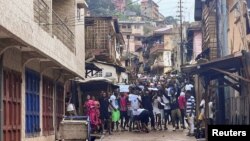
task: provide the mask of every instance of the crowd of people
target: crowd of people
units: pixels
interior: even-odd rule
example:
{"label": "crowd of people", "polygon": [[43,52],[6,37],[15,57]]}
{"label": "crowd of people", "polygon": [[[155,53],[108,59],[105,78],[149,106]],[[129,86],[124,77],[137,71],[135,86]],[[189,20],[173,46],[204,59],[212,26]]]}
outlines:
{"label": "crowd of people", "polygon": [[88,95],[87,100],[83,105],[85,114],[89,116],[91,123],[91,127],[97,132],[103,133],[107,132],[111,134],[116,131],[138,131],[147,133],[151,131],[164,130],[169,130],[168,126],[172,124],[172,130],[175,131],[181,129],[189,128],[188,136],[194,136],[194,124],[196,113],[196,103],[194,95],[194,86],[188,82],[180,84],[177,79],[170,78],[172,79],[166,79],[159,81],[149,82],[151,81],[141,81],[136,84],[129,85],[129,92],[120,92],[119,89],[113,91],[112,93],[110,92],[101,91],[98,98]]}

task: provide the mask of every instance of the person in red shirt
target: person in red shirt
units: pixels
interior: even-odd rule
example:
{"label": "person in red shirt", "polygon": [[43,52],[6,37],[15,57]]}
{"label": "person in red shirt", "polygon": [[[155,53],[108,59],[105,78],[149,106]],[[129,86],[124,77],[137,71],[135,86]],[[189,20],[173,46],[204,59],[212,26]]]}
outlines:
{"label": "person in red shirt", "polygon": [[[121,126],[122,130],[125,130],[126,126],[128,123],[129,118],[127,114],[127,109],[128,111],[127,105],[128,101],[127,100],[127,95],[126,97],[125,93],[121,93],[121,98],[120,96],[119,101],[120,107],[119,105],[121,113],[121,119],[120,117],[121,122]],[[125,123],[124,121],[125,119]]]}
{"label": "person in red shirt", "polygon": [[182,123],[183,127],[181,128],[185,129],[186,128],[184,122],[185,112],[186,106],[186,102],[185,93],[183,92],[181,92],[179,97],[178,98],[179,110],[180,108],[181,113]]}

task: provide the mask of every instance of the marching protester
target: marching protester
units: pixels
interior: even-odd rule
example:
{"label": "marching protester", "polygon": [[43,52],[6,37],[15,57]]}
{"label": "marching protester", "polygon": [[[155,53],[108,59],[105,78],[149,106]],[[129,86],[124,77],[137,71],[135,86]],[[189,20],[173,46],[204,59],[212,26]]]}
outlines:
{"label": "marching protester", "polygon": [[166,91],[162,96],[162,100],[164,105],[164,130],[168,130],[167,125],[169,121],[169,116],[171,116],[170,100],[170,99]]}
{"label": "marching protester", "polygon": [[102,90],[101,95],[99,99],[100,105],[100,118],[102,122],[102,131],[103,135],[105,133],[104,131],[106,125],[106,130],[107,128],[109,132],[110,131],[109,128],[110,130],[109,118],[109,116],[110,118],[108,109],[109,107],[109,98],[108,98],[106,93],[103,91]]}
{"label": "marching protester", "polygon": [[128,113],[128,109],[127,105],[128,101],[127,96],[123,93],[121,93],[121,95],[119,99],[120,109],[120,122],[121,120],[120,126],[122,130],[126,130],[125,127],[126,129],[126,125],[128,125],[129,119],[128,115],[127,111]]}
{"label": "marching protester", "polygon": [[142,107],[146,109],[147,111],[148,109],[149,115],[149,116],[151,124],[151,128],[152,130],[156,130],[155,125],[155,118],[153,110],[153,107],[151,103],[153,103],[153,95],[150,95],[150,93],[148,89],[146,88],[143,95],[142,96]]}
{"label": "marching protester", "polygon": [[186,104],[186,114],[188,118],[189,126],[190,126],[189,131],[187,135],[190,136],[194,136],[194,124],[195,112],[196,114],[195,110],[196,102],[195,104],[195,99],[192,95],[191,91],[186,91],[185,95],[187,99]]}
{"label": "marching protester", "polygon": [[130,86],[129,88],[130,94],[128,96],[128,100],[130,103],[129,116],[130,116],[129,131],[132,131],[132,124],[133,126],[134,128],[134,118],[133,111],[135,111],[140,108],[140,102],[139,104],[140,97],[136,94],[135,87],[136,86]]}
{"label": "marching protester", "polygon": [[161,122],[162,124],[161,116],[161,112],[160,108],[161,109],[163,105],[161,104],[161,100],[157,92],[158,91],[154,91],[152,92],[153,98],[153,111],[155,116],[155,120],[157,128],[157,129],[161,128],[159,129],[162,130],[162,126]]}
{"label": "marching protester", "polygon": [[113,130],[115,125],[116,127],[116,131],[120,130],[118,128],[119,123],[118,121],[120,120],[120,116],[119,105],[117,95],[118,97],[117,92],[116,90],[110,97],[109,102],[110,100],[110,105],[112,109],[111,115],[112,117],[112,128]]}
{"label": "marching protester", "polygon": [[[176,92],[174,88],[173,87],[170,91],[170,99],[171,113],[172,123],[174,128],[173,131],[176,131],[174,130],[179,129],[179,120],[182,124],[181,113],[179,108],[178,99],[178,95],[177,97]],[[184,127],[183,124],[182,127]]]}
{"label": "marching protester", "polygon": [[184,129],[186,129],[185,124],[185,118],[184,120],[186,113],[185,114],[186,106],[186,100],[185,93],[183,92],[181,92],[179,97],[178,98],[179,110],[180,108],[181,113],[181,117],[183,128]]}

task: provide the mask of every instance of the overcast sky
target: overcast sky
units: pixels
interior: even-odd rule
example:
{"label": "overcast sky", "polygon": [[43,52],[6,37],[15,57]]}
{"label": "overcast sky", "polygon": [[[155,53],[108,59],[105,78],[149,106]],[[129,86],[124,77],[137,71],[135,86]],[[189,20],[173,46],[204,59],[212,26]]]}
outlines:
{"label": "overcast sky", "polygon": [[[165,17],[168,16],[172,16],[176,18],[178,7],[177,8],[179,0],[154,0],[159,6],[159,10]],[[184,11],[183,13],[185,22],[186,21],[194,21],[194,0],[182,0],[183,2],[183,11]]]}

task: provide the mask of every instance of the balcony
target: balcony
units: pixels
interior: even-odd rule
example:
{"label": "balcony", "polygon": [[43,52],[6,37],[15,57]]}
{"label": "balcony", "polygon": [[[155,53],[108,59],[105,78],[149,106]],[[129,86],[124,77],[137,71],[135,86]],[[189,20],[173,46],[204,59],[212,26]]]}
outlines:
{"label": "balcony", "polygon": [[163,60],[159,60],[159,61],[154,62],[153,66],[152,64],[152,69],[160,68],[164,68],[165,66],[164,65],[164,61]]}
{"label": "balcony", "polygon": [[132,33],[132,28],[121,28],[121,32],[124,33]]}
{"label": "balcony", "polygon": [[[42,29],[47,32],[52,36],[56,36],[59,40],[73,52],[75,52],[75,47],[74,42],[75,38],[73,33],[60,17],[52,10],[50,8],[45,1],[41,0],[34,0],[34,21],[39,24]],[[52,22],[51,19],[51,15],[52,17]]]}
{"label": "balcony", "polygon": [[34,0],[34,18],[35,22],[39,24],[41,27],[42,28],[47,32],[50,32],[50,9],[48,5],[42,0]]}
{"label": "balcony", "polygon": [[73,33],[69,28],[57,14],[53,11],[52,12],[53,25],[52,28],[52,34],[58,38],[60,40],[73,52],[75,52],[75,48],[74,41],[75,38]]}
{"label": "balcony", "polygon": [[150,50],[150,54],[157,54],[163,51],[164,51],[164,43],[155,43],[151,49]]}

